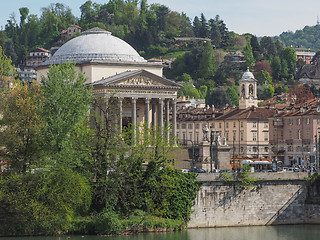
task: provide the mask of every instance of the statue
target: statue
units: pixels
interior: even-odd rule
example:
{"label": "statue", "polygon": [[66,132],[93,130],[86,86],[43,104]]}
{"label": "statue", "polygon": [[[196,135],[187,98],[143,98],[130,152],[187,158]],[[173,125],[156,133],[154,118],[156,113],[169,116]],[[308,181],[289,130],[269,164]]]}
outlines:
{"label": "statue", "polygon": [[209,141],[209,129],[207,125],[208,124],[204,124],[202,129],[203,131],[203,141]]}
{"label": "statue", "polygon": [[224,136],[222,139],[222,144],[220,145],[224,146],[228,145],[226,143],[226,138]]}
{"label": "statue", "polygon": [[216,139],[216,146],[221,146],[221,138],[219,134]]}

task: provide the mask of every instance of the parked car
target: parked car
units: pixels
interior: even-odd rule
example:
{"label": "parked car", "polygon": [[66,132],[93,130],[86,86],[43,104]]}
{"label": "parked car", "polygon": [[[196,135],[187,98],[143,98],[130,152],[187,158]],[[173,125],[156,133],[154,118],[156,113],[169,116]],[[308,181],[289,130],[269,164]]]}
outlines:
{"label": "parked car", "polygon": [[191,171],[188,169],[181,169],[180,171],[184,173],[187,173]]}
{"label": "parked car", "polygon": [[205,173],[207,172],[203,169],[197,168],[192,168],[188,171],[190,172],[199,173]]}

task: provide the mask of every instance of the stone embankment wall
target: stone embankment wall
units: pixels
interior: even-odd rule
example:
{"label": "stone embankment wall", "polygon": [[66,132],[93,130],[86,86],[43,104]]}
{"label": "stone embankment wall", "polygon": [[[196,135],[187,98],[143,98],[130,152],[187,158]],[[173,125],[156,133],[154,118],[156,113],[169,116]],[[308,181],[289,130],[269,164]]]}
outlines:
{"label": "stone embankment wall", "polygon": [[188,226],[189,228],[206,227],[239,226],[261,225],[284,224],[320,223],[320,205],[311,204],[307,204],[306,200],[309,195],[308,191],[310,191],[309,183],[305,179],[308,173],[258,173],[254,175],[258,179],[256,186],[243,189],[238,181],[225,182],[220,179],[218,174],[199,174],[198,179],[202,182],[202,186],[199,191]]}

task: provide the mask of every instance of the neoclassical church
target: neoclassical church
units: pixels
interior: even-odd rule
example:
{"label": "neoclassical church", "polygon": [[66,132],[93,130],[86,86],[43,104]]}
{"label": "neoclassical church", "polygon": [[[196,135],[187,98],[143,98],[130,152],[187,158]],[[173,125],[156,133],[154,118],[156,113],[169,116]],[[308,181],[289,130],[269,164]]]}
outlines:
{"label": "neoclassical church", "polygon": [[87,84],[93,86],[93,91],[94,95],[104,98],[113,98],[117,99],[119,106],[119,120],[120,127],[124,126],[130,123],[134,125],[146,123],[148,127],[157,126],[162,127],[169,123],[169,106],[172,107],[172,120],[173,132],[176,133],[176,106],[177,92],[181,86],[173,81],[163,78],[162,72],[163,68],[162,63],[149,63],[142,57],[126,42],[114,36],[109,32],[99,28],[94,28],[84,32],[79,36],[65,43],[56,53],[37,68],[37,79],[40,80],[41,76],[47,74],[50,65],[60,64],[68,62],[72,62],[76,63],[76,69],[84,74],[87,78]]}

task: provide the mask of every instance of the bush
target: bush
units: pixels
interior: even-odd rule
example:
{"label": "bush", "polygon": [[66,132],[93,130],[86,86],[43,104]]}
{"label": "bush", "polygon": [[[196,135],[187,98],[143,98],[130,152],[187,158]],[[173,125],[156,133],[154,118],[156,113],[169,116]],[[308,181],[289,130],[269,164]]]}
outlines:
{"label": "bush", "polygon": [[93,222],[94,226],[94,230],[96,234],[108,235],[113,234],[118,234],[122,229],[122,224],[118,215],[114,211],[107,209],[102,212],[96,215],[94,218]]}
{"label": "bush", "polygon": [[0,190],[1,194],[0,199],[0,203],[3,208],[0,211],[0,218],[3,222],[0,227],[3,234],[18,235],[55,234],[63,233],[69,230],[73,217],[80,213],[84,212],[89,208],[91,200],[91,193],[90,186],[84,177],[76,173],[69,171],[60,170],[52,172],[37,172],[34,174],[29,173],[18,175],[0,176]]}
{"label": "bush", "polygon": [[238,179],[240,182],[240,187],[241,187],[245,188],[250,187],[254,185],[256,181],[256,179],[251,175],[250,168],[249,164],[245,164],[243,165],[241,170],[239,174],[238,172]]}

